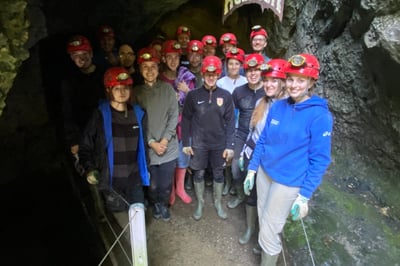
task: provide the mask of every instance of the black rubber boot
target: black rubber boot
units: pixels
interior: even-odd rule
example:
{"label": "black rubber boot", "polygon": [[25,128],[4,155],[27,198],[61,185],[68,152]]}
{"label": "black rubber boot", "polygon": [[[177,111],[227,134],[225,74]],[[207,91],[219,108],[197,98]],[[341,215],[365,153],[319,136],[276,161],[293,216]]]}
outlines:
{"label": "black rubber boot", "polygon": [[185,180],[185,189],[188,190],[192,190],[193,186],[193,178],[192,173],[188,170],[186,171]]}
{"label": "black rubber boot", "polygon": [[246,217],[247,227],[245,233],[239,238],[239,242],[240,244],[244,244],[248,243],[251,237],[255,231],[256,224],[257,218],[257,207],[255,206],[246,205]]}

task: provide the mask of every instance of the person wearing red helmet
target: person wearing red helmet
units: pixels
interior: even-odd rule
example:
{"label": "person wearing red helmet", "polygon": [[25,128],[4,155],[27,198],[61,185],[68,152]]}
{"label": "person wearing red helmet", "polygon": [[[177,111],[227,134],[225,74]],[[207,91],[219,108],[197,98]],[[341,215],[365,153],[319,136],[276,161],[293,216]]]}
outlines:
{"label": "person wearing red helmet", "polygon": [[[239,48],[232,48],[226,55],[226,59],[227,75],[220,78],[217,82],[217,86],[224,89],[228,91],[232,94],[235,88],[243,85],[247,83],[247,79],[242,75],[240,73],[244,60],[244,51]],[[225,184],[223,192],[224,196],[231,192],[233,195],[237,192],[231,187],[232,181],[232,174],[231,165],[229,164],[225,169]]]}
{"label": "person wearing red helmet", "polygon": [[195,193],[197,198],[197,206],[192,218],[196,220],[200,220],[203,214],[204,200],[204,191],[205,185],[204,178],[205,172],[208,162],[210,162],[214,180],[213,187],[214,203],[218,216],[222,219],[226,219],[227,215],[222,205],[222,193],[224,182],[223,170],[226,163],[232,159],[234,145],[233,141],[234,133],[234,108],[231,94],[227,91],[220,88],[215,84],[222,71],[222,62],[217,56],[208,56],[203,59],[201,72],[202,71],[204,82],[203,86],[189,92],[186,98],[183,109],[182,118],[182,128],[183,152],[191,156],[190,166],[193,172]]}
{"label": "person wearing red helmet", "polygon": [[160,61],[154,48],[148,47],[141,49],[138,54],[138,60],[139,68],[144,80],[144,84],[135,86],[136,100],[146,111],[146,129],[148,152],[148,156],[150,160],[149,167],[151,178],[151,182],[148,195],[153,205],[153,217],[156,219],[162,218],[165,222],[170,220],[170,213],[168,207],[172,186],[172,180],[176,165],[176,160],[179,154],[177,137],[176,132],[178,121],[179,110],[177,102],[176,92],[171,85],[158,79]]}
{"label": "person wearing red helmet", "polygon": [[192,200],[190,196],[186,193],[184,185],[186,169],[189,165],[190,157],[182,152],[181,131],[181,112],[187,93],[191,90],[195,88],[195,84],[196,78],[192,72],[187,67],[179,65],[180,60],[180,56],[182,53],[182,49],[179,43],[175,40],[168,40],[163,43],[162,54],[162,61],[165,65],[164,70],[159,74],[159,79],[172,85],[177,94],[180,112],[178,120],[177,131],[177,135],[179,142],[179,154],[175,171],[169,203],[172,207],[175,201],[175,195],[178,195],[184,203],[191,203]]}
{"label": "person wearing red helmet", "polygon": [[257,172],[256,184],[258,201],[257,205],[260,229],[258,241],[262,249],[262,265],[275,265],[282,248],[280,236],[289,214],[294,221],[304,218],[308,212],[308,202],[322,181],[323,176],[331,160],[331,140],[333,120],[326,100],[312,94],[312,90],[318,78],[320,67],[317,58],[310,54],[298,54],[289,58],[285,70],[287,75],[286,88],[289,97],[275,102],[270,108],[264,129],[257,142],[249,164],[246,178],[244,182],[244,189],[248,194],[254,185],[255,172]]}
{"label": "person wearing red helmet", "polygon": [[189,60],[189,70],[195,75],[196,79],[195,88],[201,87],[203,84],[202,76],[201,71],[202,62],[204,54],[204,46],[202,42],[198,40],[191,40],[188,45],[187,51],[187,55]]}
{"label": "person wearing red helmet", "polygon": [[67,52],[74,63],[74,71],[68,73],[61,83],[62,108],[64,133],[66,144],[77,163],[79,147],[79,140],[86,124],[89,119],[93,109],[97,107],[99,99],[105,99],[104,89],[102,81],[104,71],[93,63],[92,59],[93,55],[92,47],[89,40],[85,36],[79,35],[74,35],[67,42]]}
{"label": "person wearing red helmet", "polygon": [[268,38],[268,34],[266,30],[262,27],[260,25],[256,25],[251,28],[250,37],[250,42],[252,49],[252,53],[258,53],[264,56],[264,61],[267,62],[271,59],[265,54],[265,48],[267,47],[268,41],[267,43]]}
{"label": "person wearing red helmet", "polygon": [[204,46],[204,56],[215,55],[216,55],[217,40],[216,39],[213,35],[206,35],[204,36],[203,36],[202,40],[201,40]]}
{"label": "person wearing red helmet", "polygon": [[[269,109],[276,100],[286,97],[285,86],[286,73],[285,72],[286,60],[280,59],[273,59],[266,63],[262,64],[260,67],[262,71],[261,73],[265,95],[257,101],[250,120],[249,132],[239,157],[238,164],[241,171],[244,171],[247,167],[258,139],[261,133],[264,128]],[[255,187],[246,199],[246,230],[243,235],[239,238],[239,243],[244,244],[248,243],[251,237],[255,232],[257,220],[257,191]],[[259,247],[252,249],[256,252],[260,253],[261,251]],[[262,197],[260,201],[265,200]]]}
{"label": "person wearing red helmet", "polygon": [[97,37],[99,42],[100,48],[95,50],[94,57],[94,62],[99,65],[105,68],[105,69],[113,66],[117,66],[119,63],[118,51],[115,45],[116,44],[115,35],[114,31],[112,27],[108,25],[102,25],[98,28]]}
{"label": "person wearing red helmet", "polygon": [[265,96],[261,80],[261,67],[264,62],[264,58],[259,54],[251,54],[246,56],[243,64],[246,76],[247,83],[241,86],[235,88],[232,94],[233,101],[235,106],[235,110],[238,115],[237,118],[238,124],[235,135],[235,156],[232,162],[232,169],[233,185],[236,190],[236,196],[227,204],[228,208],[235,208],[245,200],[245,196],[242,183],[245,177],[245,172],[240,170],[238,163],[240,157],[240,153],[244,145],[249,132],[249,125],[252,113],[256,104],[257,100],[264,96]]}
{"label": "person wearing red helmet", "polygon": [[180,63],[183,66],[188,67],[189,65],[189,61],[186,54],[188,44],[190,40],[191,36],[191,32],[188,26],[180,26],[178,27],[176,31],[176,39],[180,45],[182,50],[181,54]]}
{"label": "person wearing red helmet", "polygon": [[123,213],[127,220],[127,212],[130,204],[139,203],[144,207],[144,197],[143,186],[150,185],[146,161],[146,152],[142,122],[144,115],[144,110],[138,105],[133,105],[129,103],[131,95],[133,81],[126,69],[122,67],[112,67],[105,72],[103,81],[105,90],[108,100],[102,101],[94,112],[85,129],[81,142],[79,152],[80,160],[85,171],[87,182],[92,185],[96,185],[99,190],[104,194],[105,206],[118,217]]}

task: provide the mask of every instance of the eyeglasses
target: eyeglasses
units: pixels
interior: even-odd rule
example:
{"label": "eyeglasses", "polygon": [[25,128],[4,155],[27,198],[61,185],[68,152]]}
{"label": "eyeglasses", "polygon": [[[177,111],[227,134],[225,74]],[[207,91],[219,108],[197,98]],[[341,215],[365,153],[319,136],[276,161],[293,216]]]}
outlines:
{"label": "eyeglasses", "polygon": [[119,54],[120,59],[121,58],[128,57],[133,57],[136,55],[134,53],[130,52],[126,53],[123,53]]}
{"label": "eyeglasses", "polygon": [[266,41],[266,39],[262,37],[258,38],[254,38],[253,37],[252,42],[262,42]]}
{"label": "eyeglasses", "polygon": [[300,67],[306,64],[306,58],[303,56],[299,55],[296,55],[292,56],[292,57],[288,59],[288,61],[292,66],[296,67]]}
{"label": "eyeglasses", "polygon": [[120,81],[124,81],[128,79],[129,78],[129,74],[124,72],[123,72],[119,74],[118,74],[116,78],[116,80]]}

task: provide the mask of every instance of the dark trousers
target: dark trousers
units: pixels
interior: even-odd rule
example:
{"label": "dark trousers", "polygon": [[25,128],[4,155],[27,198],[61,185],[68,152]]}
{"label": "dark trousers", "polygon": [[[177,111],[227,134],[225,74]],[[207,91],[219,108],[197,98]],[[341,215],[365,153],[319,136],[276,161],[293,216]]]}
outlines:
{"label": "dark trousers", "polygon": [[150,169],[150,186],[148,191],[150,200],[154,203],[161,203],[167,206],[172,188],[172,178],[173,178],[176,165],[176,160],[168,162],[158,165],[151,165],[149,169]]}

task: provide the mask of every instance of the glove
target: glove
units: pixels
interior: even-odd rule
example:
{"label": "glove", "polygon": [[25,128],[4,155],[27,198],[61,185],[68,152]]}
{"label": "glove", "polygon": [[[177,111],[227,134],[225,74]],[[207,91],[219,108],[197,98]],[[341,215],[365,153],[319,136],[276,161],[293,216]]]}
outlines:
{"label": "glove", "polygon": [[253,170],[248,170],[246,177],[243,184],[244,192],[247,196],[249,196],[252,189],[254,185],[255,173],[257,172]]}
{"label": "glove", "polygon": [[99,177],[100,175],[98,171],[96,170],[94,170],[92,171],[87,174],[87,182],[92,185],[94,185],[98,184]]}
{"label": "glove", "polygon": [[244,160],[243,156],[239,156],[241,157],[238,159],[238,166],[241,172],[242,171],[243,173],[244,169]]}
{"label": "glove", "polygon": [[231,149],[225,149],[223,153],[223,156],[227,162],[229,162],[233,159],[234,153],[235,152]]}
{"label": "glove", "polygon": [[308,201],[309,199],[299,194],[298,195],[298,196],[294,202],[291,209],[292,220],[295,221],[304,218],[308,213]]}
{"label": "glove", "polygon": [[182,151],[187,155],[192,156],[190,155],[194,155],[194,153],[192,147],[183,147]]}

